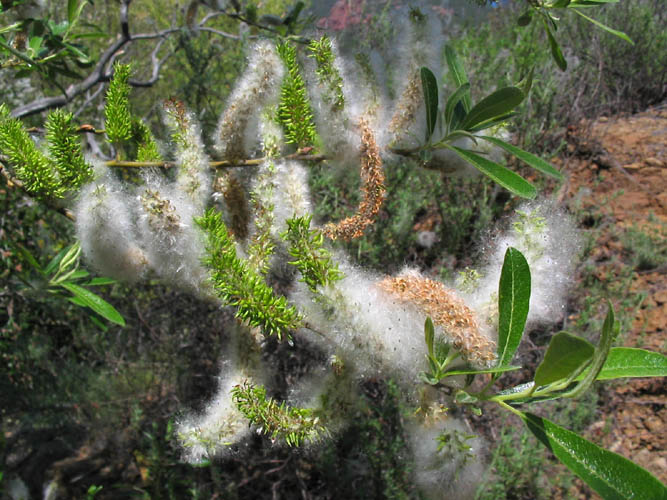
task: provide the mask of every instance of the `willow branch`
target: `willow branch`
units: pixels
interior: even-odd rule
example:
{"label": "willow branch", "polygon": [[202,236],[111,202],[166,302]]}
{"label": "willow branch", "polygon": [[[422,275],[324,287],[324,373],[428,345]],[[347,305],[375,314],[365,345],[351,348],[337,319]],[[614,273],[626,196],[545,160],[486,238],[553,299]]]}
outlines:
{"label": "willow branch", "polygon": [[[163,38],[173,33],[180,31],[180,28],[171,28],[152,33],[130,34],[128,15],[130,0],[122,0],[120,16],[121,33],[111,45],[101,54],[98,62],[89,75],[79,83],[71,85],[65,89],[63,95],[41,98],[13,109],[11,115],[18,118],[27,116],[41,112],[45,110],[64,106],[70,102],[76,97],[86,92],[99,83],[109,81],[112,76],[108,68],[124,46],[135,41]],[[132,86],[149,86],[155,83],[162,63],[155,65],[155,55],[153,55],[154,63],[152,78],[146,82],[129,81]]]}
{"label": "willow branch", "polygon": [[[324,155],[312,155],[300,153],[292,154],[277,158],[262,157],[258,158],[237,160],[232,161],[226,160],[222,160],[209,162],[209,167],[214,170],[224,168],[252,166],[258,166],[270,159],[297,160],[317,163],[329,158]],[[157,168],[172,168],[178,165],[174,162],[160,161],[148,161],[144,162],[136,161],[128,161],[112,160],[104,163],[108,167],[139,168],[159,167]]]}

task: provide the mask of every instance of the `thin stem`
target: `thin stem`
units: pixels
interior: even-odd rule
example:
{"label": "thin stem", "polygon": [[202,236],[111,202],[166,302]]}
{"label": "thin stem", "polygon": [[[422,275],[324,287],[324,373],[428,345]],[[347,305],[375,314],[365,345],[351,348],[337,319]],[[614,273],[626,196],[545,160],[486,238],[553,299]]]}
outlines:
{"label": "thin stem", "polygon": [[[105,166],[112,167],[143,168],[152,167],[171,168],[177,165],[173,162],[155,161],[148,161],[144,162],[134,161],[122,161],[117,159],[105,162]],[[232,167],[255,166],[260,165],[266,161],[275,158],[261,157],[262,158],[247,159],[230,161],[228,160],[213,161],[208,163],[211,169],[227,168]],[[328,157],[324,155],[311,155],[297,153],[281,157],[281,159],[292,160],[297,160],[313,162],[320,162],[326,160]]]}

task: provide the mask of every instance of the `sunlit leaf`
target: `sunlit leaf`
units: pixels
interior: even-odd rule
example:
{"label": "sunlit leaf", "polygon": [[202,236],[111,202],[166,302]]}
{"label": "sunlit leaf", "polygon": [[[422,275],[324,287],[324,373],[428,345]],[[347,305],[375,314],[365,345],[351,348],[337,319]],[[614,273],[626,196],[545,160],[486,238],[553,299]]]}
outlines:
{"label": "sunlit leaf", "polygon": [[504,87],[494,92],[477,103],[469,112],[461,124],[461,128],[468,130],[484,122],[506,114],[512,111],[523,101],[525,96],[519,88],[515,87]]}
{"label": "sunlit leaf", "polygon": [[534,379],[537,386],[542,386],[566,378],[591,360],[594,352],[595,348],[591,343],[580,337],[564,332],[560,332],[552,337],[543,360],[536,370]]}
{"label": "sunlit leaf", "polygon": [[436,78],[432,72],[426,67],[422,67],[420,70],[420,74],[425,103],[427,127],[426,141],[428,141],[434,132],[436,125],[438,113],[438,87]]}
{"label": "sunlit leaf", "polygon": [[73,283],[66,283],[68,282],[59,284],[64,288],[74,295],[76,299],[80,301],[95,312],[109,321],[110,321],[121,326],[125,326],[125,320],[113,306],[97,295],[82,287]]}
{"label": "sunlit leaf", "polygon": [[[667,357],[660,353],[637,348],[617,347],[612,347],[604,365],[595,380],[608,380],[627,377],[656,377],[667,376]],[[582,380],[587,373],[585,370],[576,380]]]}
{"label": "sunlit leaf", "polygon": [[498,306],[499,315],[498,336],[498,366],[509,366],[522,337],[529,309],[531,286],[531,278],[529,266],[523,254],[513,247],[509,247],[506,252],[500,278]]}
{"label": "sunlit leaf", "polygon": [[516,195],[521,197],[531,199],[535,198],[537,191],[535,187],[519,175],[501,165],[470,151],[454,146],[449,145],[448,148],[454,151],[465,160],[490,178]]}
{"label": "sunlit leaf", "polygon": [[573,432],[563,428],[546,419],[530,413],[524,413],[522,417],[527,427],[558,459],[606,500],[649,499],[667,499],[667,490],[663,484],[649,472],[624,457],[602,448]]}
{"label": "sunlit leaf", "polygon": [[[469,81],[464,68],[453,48],[448,45],[445,48],[445,55],[448,67],[457,88],[469,82]],[[461,99],[465,112],[468,113],[472,106],[470,93],[467,91]]]}
{"label": "sunlit leaf", "polygon": [[530,153],[494,137],[486,136],[479,136],[483,139],[503,149],[509,153],[515,156],[533,168],[543,173],[559,180],[563,179],[563,175],[550,164],[537,156]]}

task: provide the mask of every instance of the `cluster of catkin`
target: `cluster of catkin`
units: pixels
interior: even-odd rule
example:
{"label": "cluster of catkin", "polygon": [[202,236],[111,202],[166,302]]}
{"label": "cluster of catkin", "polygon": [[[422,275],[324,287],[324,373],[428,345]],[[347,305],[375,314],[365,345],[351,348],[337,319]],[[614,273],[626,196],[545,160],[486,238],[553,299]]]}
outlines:
{"label": "cluster of catkin", "polygon": [[[77,231],[86,259],[102,273],[133,282],[150,272],[209,298],[215,295],[202,262],[205,252],[203,237],[193,220],[214,202],[235,241],[237,254],[254,272],[270,280],[277,275],[293,280],[286,297],[306,319],[299,330],[292,333],[295,342],[303,338],[327,355],[331,363],[302,378],[292,392],[289,403],[312,407],[332,431],[343,425],[352,412],[356,384],[365,377],[392,377],[401,385],[406,405],[423,404],[418,373],[427,369],[423,331],[425,317],[432,317],[438,341],[461,353],[460,362],[479,368],[492,367],[496,359],[497,287],[503,252],[510,244],[525,253],[534,272],[531,318],[537,322],[559,314],[574,252],[557,242],[575,242],[573,225],[550,207],[528,206],[510,226],[510,230],[489,243],[493,250],[480,270],[478,281],[462,289],[455,283],[446,284],[409,269],[396,276],[381,276],[361,271],[336,251],[332,257],[344,277],[313,289],[300,282],[296,270],[289,270],[286,244],[282,236],[288,219],[312,214],[306,163],[284,157],[291,152],[275,116],[286,68],[273,43],[264,40],[253,47],[246,68],[221,115],[213,141],[217,160],[261,159],[259,166],[230,168],[213,175],[195,117],[172,100],[165,104],[164,120],[172,133],[173,154],[179,169],[174,181],[155,171],[144,175],[141,182],[124,183],[118,174],[98,163],[94,180],[82,189],[77,208]],[[318,228],[331,240],[357,238],[370,228],[379,215],[386,195],[384,170],[394,161],[389,145],[407,145],[424,136],[423,102],[417,69],[424,64],[440,73],[442,35],[431,22],[420,23],[410,17],[404,30],[403,66],[396,70],[393,102],[375,88],[379,82],[352,77],[352,63],[341,58],[334,43],[329,42],[334,62],[317,78],[305,75],[321,152],[330,158],[330,168],[359,168],[361,200],[354,215]],[[263,383],[271,381],[260,359],[264,341],[260,331],[240,325],[229,330],[232,336],[218,379],[218,393],[203,412],[182,417],[179,429],[186,459],[198,461],[225,454],[253,430],[230,396],[233,388],[245,383]],[[416,464],[415,479],[427,494],[457,490],[461,499],[480,476],[480,463],[454,456],[442,457],[436,439],[444,432],[468,432],[461,420],[445,413],[434,419],[409,418],[406,428]],[[342,81],[342,94],[333,99],[327,77]],[[439,408],[445,401],[433,391],[427,404]],[[303,58],[303,68],[314,68],[312,59]],[[472,442],[474,452],[481,448],[480,440]]]}

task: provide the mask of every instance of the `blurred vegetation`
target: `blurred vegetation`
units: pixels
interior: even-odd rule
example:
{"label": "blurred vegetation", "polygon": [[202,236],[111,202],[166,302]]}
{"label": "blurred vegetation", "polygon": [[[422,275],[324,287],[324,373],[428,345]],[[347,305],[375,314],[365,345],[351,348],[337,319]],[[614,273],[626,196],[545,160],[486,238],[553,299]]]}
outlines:
{"label": "blurred vegetation", "polygon": [[[215,393],[218,362],[234,318],[217,307],[154,282],[130,287],[118,283],[100,293],[127,319],[126,328],[98,321],[85,310],[50,294],[37,293],[18,279],[27,265],[8,244],[20,244],[46,260],[73,241],[71,222],[3,184],[0,188],[0,416],[0,498],[6,498],[19,477],[28,486],[32,498],[40,498],[48,484],[66,498],[297,498],[303,494],[315,498],[419,498],[410,483],[410,464],[402,457],[405,444],[400,432],[401,411],[391,381],[372,381],[360,388],[368,404],[358,409],[355,423],[321,450],[296,452],[271,447],[267,437],[253,436],[228,459],[194,466],[181,463],[172,428],[180,412],[195,409]],[[558,34],[571,68],[565,73],[555,72],[540,28],[517,26],[512,3],[491,11],[487,22],[452,29],[451,42],[466,62],[476,97],[502,86],[516,83],[534,67],[536,78],[520,122],[511,128],[516,144],[538,154],[549,155],[561,149],[566,125],[604,114],[636,111],[664,100],[667,89],[667,33],[664,29],[666,12],[660,0],[637,0],[605,8],[599,19],[607,25],[622,27],[635,43],[634,47],[573,16]],[[360,265],[391,272],[411,264],[448,278],[474,261],[473,246],[507,208],[509,198],[484,178],[446,179],[408,163],[398,163],[386,171],[389,196],[377,225],[362,240],[342,245]],[[233,82],[245,64],[244,50],[257,30],[222,15],[209,25],[240,39],[184,30],[169,38],[163,51],[173,51],[156,85],[132,92],[132,107],[160,135],[159,102],[174,95],[196,112],[204,130],[213,130]],[[526,434],[504,428],[497,437],[497,446],[491,453],[491,472],[479,492],[480,498],[538,498],[548,481],[547,473],[531,474],[546,456]],[[318,220],[341,219],[358,205],[358,173],[317,165],[310,179]],[[183,23],[188,6],[175,0],[134,0],[131,23],[135,32],[149,31]],[[117,33],[118,2],[97,2],[81,11],[81,21],[107,35],[85,41],[92,61]],[[655,236],[639,229],[626,231],[623,240],[641,270],[664,266],[666,251],[654,252]],[[28,76],[16,105],[42,95],[54,95],[77,77],[60,73]],[[68,107],[80,122],[102,127],[101,95],[78,97]],[[138,80],[150,77],[150,44],[132,44],[122,58],[135,61]],[[594,400],[580,402],[580,413],[564,407],[560,423],[575,430],[583,429],[594,411]],[[361,49],[376,46],[373,37],[387,37],[391,27],[382,9],[365,28]],[[253,2],[258,14],[285,15],[293,2],[278,0]],[[54,2],[47,2],[47,16],[61,23],[67,14]],[[596,320],[591,307],[579,317],[582,329]],[[0,71],[2,89],[9,84],[7,69]],[[39,126],[44,119],[35,116],[29,122]]]}

